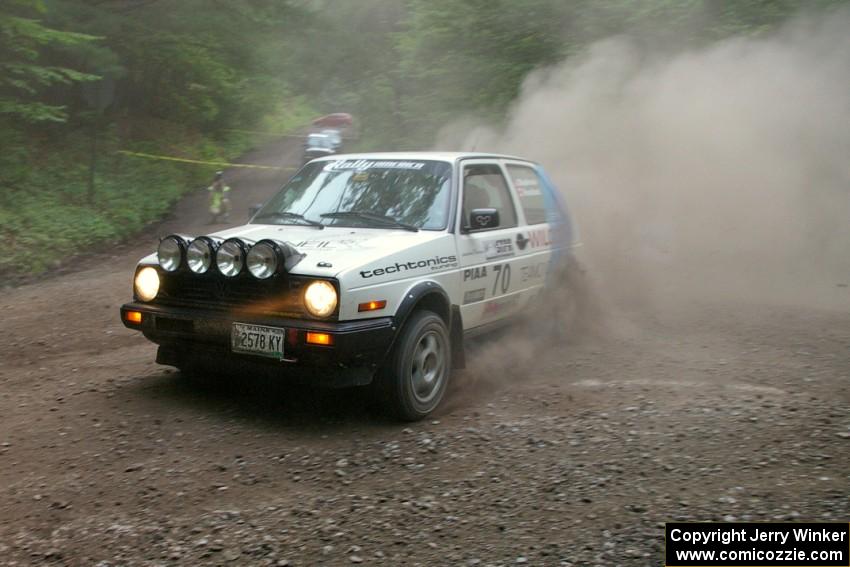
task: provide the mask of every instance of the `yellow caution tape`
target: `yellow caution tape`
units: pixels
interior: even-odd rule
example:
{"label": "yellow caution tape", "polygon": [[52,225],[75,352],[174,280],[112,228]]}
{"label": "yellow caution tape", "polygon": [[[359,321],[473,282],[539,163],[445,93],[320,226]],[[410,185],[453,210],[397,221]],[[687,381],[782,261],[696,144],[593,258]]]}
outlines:
{"label": "yellow caution tape", "polygon": [[[225,131],[242,133],[263,135],[277,137],[299,138],[304,139],[308,138],[308,134],[302,134],[284,133],[260,131],[237,129],[225,129]],[[354,136],[341,136],[342,139],[349,140],[358,139]],[[347,129],[343,128],[328,128],[342,131]]]}
{"label": "yellow caution tape", "polygon": [[225,131],[241,133],[256,134],[272,136],[282,137],[286,137],[307,138],[306,134],[281,133],[275,132],[260,131],[239,129],[225,129]]}
{"label": "yellow caution tape", "polygon": [[117,153],[134,157],[140,157],[149,159],[153,159],[195,164],[208,165],[229,168],[233,167],[244,168],[262,169],[286,171],[293,171],[298,168],[292,167],[283,167],[254,164],[245,164],[211,161],[197,160],[151,154],[139,152],[133,152],[120,149]]}

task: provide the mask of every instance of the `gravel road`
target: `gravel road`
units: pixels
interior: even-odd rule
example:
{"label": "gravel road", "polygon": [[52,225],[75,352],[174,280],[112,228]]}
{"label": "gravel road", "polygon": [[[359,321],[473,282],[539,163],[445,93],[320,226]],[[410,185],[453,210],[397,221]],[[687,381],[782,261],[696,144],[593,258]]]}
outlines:
{"label": "gravel road", "polygon": [[[612,315],[604,330],[553,349],[535,345],[535,340],[473,346],[469,368],[457,374],[449,397],[433,420],[402,426],[371,414],[360,392],[312,390],[242,376],[204,389],[184,382],[177,372],[154,364],[155,346],[120,324],[117,307],[129,298],[133,264],[154,247],[156,233],[206,231],[205,195],[187,196],[172,218],[129,245],[81,261],[81,269],[4,291],[0,301],[0,562],[5,565],[587,565],[661,565],[663,522],[675,520],[850,520],[850,302],[831,306],[732,300],[681,301],[661,312],[625,312]],[[254,170],[229,171],[237,223],[245,219],[247,207],[271,194],[286,174]],[[244,157],[249,163],[292,164],[298,161],[299,144],[289,139]]]}

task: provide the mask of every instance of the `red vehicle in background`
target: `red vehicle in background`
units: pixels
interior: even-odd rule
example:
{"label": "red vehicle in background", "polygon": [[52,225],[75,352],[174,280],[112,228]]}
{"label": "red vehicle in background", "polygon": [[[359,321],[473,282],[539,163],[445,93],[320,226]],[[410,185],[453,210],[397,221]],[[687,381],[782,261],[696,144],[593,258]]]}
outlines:
{"label": "red vehicle in background", "polygon": [[311,122],[315,127],[330,128],[345,128],[353,126],[353,119],[351,115],[347,113],[332,113],[315,119]]}

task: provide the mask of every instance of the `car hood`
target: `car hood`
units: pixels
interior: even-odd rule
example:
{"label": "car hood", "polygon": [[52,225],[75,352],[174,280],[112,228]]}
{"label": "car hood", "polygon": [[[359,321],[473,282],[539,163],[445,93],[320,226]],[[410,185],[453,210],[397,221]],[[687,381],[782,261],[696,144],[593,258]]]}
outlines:
{"label": "car hood", "polygon": [[214,233],[212,235],[224,238],[238,237],[255,242],[266,238],[286,242],[305,255],[303,259],[290,270],[294,274],[334,277],[344,271],[370,263],[381,258],[446,236],[446,233],[437,231],[422,231],[414,232],[405,230],[340,227],[327,227],[323,230],[307,226],[250,224]]}

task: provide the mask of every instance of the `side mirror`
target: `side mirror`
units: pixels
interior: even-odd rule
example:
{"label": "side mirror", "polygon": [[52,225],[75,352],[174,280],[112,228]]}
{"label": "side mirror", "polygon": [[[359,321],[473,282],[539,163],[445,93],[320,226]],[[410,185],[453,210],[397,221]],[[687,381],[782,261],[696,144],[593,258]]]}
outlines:
{"label": "side mirror", "polygon": [[474,209],[470,212],[469,219],[469,226],[470,230],[478,230],[493,229],[499,227],[499,212],[494,208],[482,208],[480,209]]}
{"label": "side mirror", "polygon": [[248,210],[249,211],[248,215],[249,219],[253,218],[259,211],[263,206],[263,204],[255,204],[251,206],[250,206]]}

